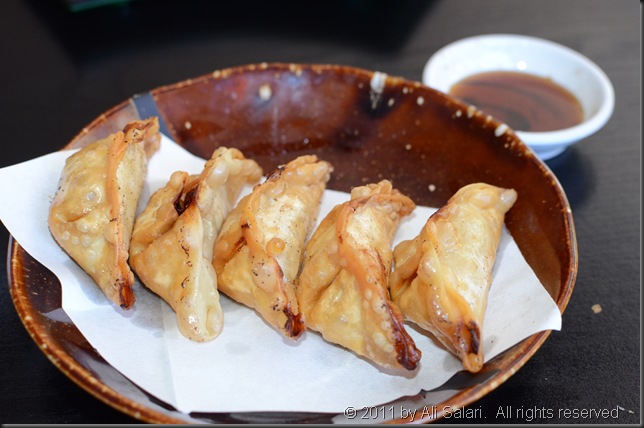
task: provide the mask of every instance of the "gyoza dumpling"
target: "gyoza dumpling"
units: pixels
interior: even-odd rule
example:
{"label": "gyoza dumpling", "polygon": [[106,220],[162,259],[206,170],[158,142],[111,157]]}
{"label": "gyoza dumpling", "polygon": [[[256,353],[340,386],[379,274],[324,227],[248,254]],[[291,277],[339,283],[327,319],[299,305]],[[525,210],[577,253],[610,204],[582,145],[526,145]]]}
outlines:
{"label": "gyoza dumpling", "polygon": [[263,171],[255,161],[246,159],[238,149],[219,147],[206,163],[200,176],[192,176],[180,171],[173,174],[166,186],[156,191],[135,223],[130,250],[130,264],[143,283],[167,302],[175,310],[179,328],[183,335],[194,341],[201,342],[213,339],[220,333],[223,326],[223,314],[217,289],[217,279],[212,264],[214,242],[226,217],[232,208],[244,185],[256,183],[260,178]]}
{"label": "gyoza dumpling", "polygon": [[216,242],[213,262],[219,281],[219,289],[231,298],[256,310],[271,325],[287,337],[298,338],[305,328],[294,293],[294,284],[300,267],[305,241],[316,220],[321,198],[332,169],[329,163],[318,160],[316,156],[301,156],[275,171],[261,184],[255,187],[252,193],[243,198],[227,219]]}
{"label": "gyoza dumpling", "polygon": [[130,308],[135,302],[132,286],[134,279],[128,263],[128,249],[138,203],[147,171],[147,157],[159,148],[160,140],[158,119],[154,117],[143,121],[135,121],[127,125],[123,130],[88,145],[72,155],[67,159],[60,179],[59,186],[50,208],[48,225],[54,239],[92,278],[109,299],[123,308]]}
{"label": "gyoza dumpling", "polygon": [[505,189],[483,183],[475,183],[463,187],[441,208],[430,217],[417,238],[399,243],[394,250],[394,269],[390,282],[391,297],[408,319],[429,331],[449,350],[461,359],[465,368],[473,373],[479,371],[484,362],[482,343],[482,328],[492,275],[505,214],[515,203],[518,194],[512,189]]}
{"label": "gyoza dumpling", "polygon": [[308,243],[296,293],[307,327],[320,332],[326,340],[339,344],[385,367],[415,369],[422,355],[404,328],[402,314],[391,302],[387,288],[392,262],[392,240],[401,218],[414,210],[415,205],[411,199],[394,189],[389,181],[384,180],[379,183],[355,188],[351,193],[351,200],[335,207],[323,220]]}

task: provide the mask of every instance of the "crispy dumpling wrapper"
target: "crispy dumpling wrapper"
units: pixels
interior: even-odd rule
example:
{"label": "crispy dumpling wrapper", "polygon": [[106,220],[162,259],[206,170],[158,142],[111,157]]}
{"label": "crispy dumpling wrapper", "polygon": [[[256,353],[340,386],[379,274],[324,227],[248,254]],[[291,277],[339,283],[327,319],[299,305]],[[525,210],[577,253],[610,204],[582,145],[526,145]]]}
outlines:
{"label": "crispy dumpling wrapper", "polygon": [[163,298],[176,312],[178,327],[182,334],[193,341],[200,342],[214,339],[222,330],[224,317],[219,298],[216,275],[212,263],[214,243],[224,221],[245,185],[255,183],[261,178],[262,170],[256,162],[245,158],[238,149],[219,147],[206,163],[201,175],[191,176],[182,171],[175,172],[167,184],[152,195],[147,206],[137,219],[134,227],[130,250],[130,264],[145,286]]}
{"label": "crispy dumpling wrapper", "polygon": [[216,241],[213,262],[218,278],[220,290],[233,299],[254,309],[271,325],[287,337],[298,338],[305,329],[294,290],[306,239],[315,224],[321,199],[332,170],[331,165],[324,161],[319,161],[315,155],[299,157],[279,168],[249,194],[242,199],[226,220]]}
{"label": "crispy dumpling wrapper", "polygon": [[392,264],[392,242],[400,220],[415,209],[415,205],[411,199],[394,189],[389,181],[384,180],[379,183],[354,188],[351,194],[351,200],[337,206],[324,218],[308,243],[296,293],[307,327],[320,332],[326,340],[343,346],[383,367],[415,369],[422,355],[405,329],[403,316],[389,298],[388,282]]}
{"label": "crispy dumpling wrapper", "polygon": [[135,298],[132,288],[134,278],[128,263],[128,250],[136,211],[147,171],[147,158],[157,150],[160,144],[158,119],[153,117],[147,120],[130,122],[124,129],[86,146],[68,158],[63,169],[56,194],[52,202],[48,218],[48,226],[55,240],[93,279],[107,297],[118,306],[127,309],[134,304]]}
{"label": "crispy dumpling wrapper", "polygon": [[394,248],[394,268],[390,282],[391,297],[408,319],[430,332],[450,351],[462,360],[464,368],[472,372],[479,372],[484,362],[482,343],[482,329],[495,260],[505,215],[517,200],[517,193],[512,189],[505,189],[483,183],[475,183],[463,187],[450,198],[448,202],[429,218],[420,234],[415,239],[401,242]]}

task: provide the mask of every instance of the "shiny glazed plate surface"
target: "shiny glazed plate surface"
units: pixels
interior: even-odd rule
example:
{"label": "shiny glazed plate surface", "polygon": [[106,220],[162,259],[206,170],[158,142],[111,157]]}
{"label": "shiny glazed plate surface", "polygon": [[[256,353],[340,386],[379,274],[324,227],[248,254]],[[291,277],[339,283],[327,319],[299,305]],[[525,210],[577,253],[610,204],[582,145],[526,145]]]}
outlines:
{"label": "shiny glazed plate surface", "polygon": [[[506,217],[506,224],[526,259],[562,313],[572,293],[577,273],[577,247],[569,203],[555,176],[511,130],[446,95],[415,82],[370,71],[341,66],[323,65],[261,64],[228,69],[159,88],[120,103],[90,123],[66,147],[80,147],[122,128],[128,121],[157,114],[163,122],[162,131],[194,154],[207,158],[218,145],[237,147],[268,171],[299,155],[313,153],[335,165],[329,188],[348,192],[353,186],[387,178],[419,205],[440,206],[461,186],[478,181],[516,189],[521,198]],[[324,413],[222,413],[184,414],[143,391],[103,360],[61,309],[60,285],[56,277],[11,240],[9,266],[11,295],[20,317],[39,347],[62,372],[88,392],[109,405],[142,421],[160,423],[350,423],[343,415]],[[396,403],[412,409],[434,406],[438,410],[421,421],[430,422],[442,417],[442,409],[465,407],[499,386],[528,361],[549,335],[547,331],[532,336],[492,359],[477,375],[461,372],[436,391],[422,391],[415,397],[401,397]],[[400,423],[411,422],[394,413],[389,419]]]}

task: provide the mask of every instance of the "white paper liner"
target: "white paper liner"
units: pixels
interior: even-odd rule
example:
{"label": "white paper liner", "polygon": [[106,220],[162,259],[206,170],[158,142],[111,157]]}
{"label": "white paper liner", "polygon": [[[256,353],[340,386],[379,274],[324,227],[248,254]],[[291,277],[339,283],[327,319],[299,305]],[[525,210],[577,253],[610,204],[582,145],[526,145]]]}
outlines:
{"label": "white paper liner", "polygon": [[[175,314],[164,301],[137,282],[134,289],[137,299],[133,308],[125,311],[111,303],[89,277],[63,251],[52,238],[47,226],[47,216],[66,158],[73,152],[65,151],[50,154],[27,162],[0,169],[0,199],[9,203],[0,204],[0,217],[11,234],[29,254],[57,275],[62,285],[62,307],[80,331],[108,363],[146,391],[183,412],[242,412],[246,411],[341,412],[348,407],[374,406],[440,386],[463,367],[460,362],[411,325],[406,328],[423,354],[420,367],[411,372],[386,371],[345,349],[324,341],[318,333],[307,331],[297,342],[284,338],[261,319],[254,310],[221,296],[225,317],[224,331],[217,339],[207,343],[194,343],[182,336],[177,327]],[[531,335],[544,330],[559,330],[562,324],[560,312],[523,257],[508,231],[504,228],[500,242],[484,324],[483,345],[486,361]],[[192,155],[164,136],[159,151],[150,160],[146,185],[139,207],[144,206],[152,191],[166,183],[171,173],[178,170],[199,174],[205,161]],[[417,235],[434,209],[418,206],[413,214],[403,221],[396,235],[394,244]],[[323,218],[334,205],[348,200],[349,194],[327,190],[324,194],[319,219]]]}

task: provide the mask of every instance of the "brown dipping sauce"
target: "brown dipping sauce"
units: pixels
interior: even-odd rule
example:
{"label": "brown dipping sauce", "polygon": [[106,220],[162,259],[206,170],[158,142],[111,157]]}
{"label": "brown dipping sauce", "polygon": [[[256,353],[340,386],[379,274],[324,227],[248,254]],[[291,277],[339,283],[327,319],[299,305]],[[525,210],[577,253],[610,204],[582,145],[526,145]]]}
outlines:
{"label": "brown dipping sauce", "polygon": [[477,107],[481,111],[491,115],[496,119],[519,131],[535,132],[552,131],[576,125],[583,121],[583,110],[580,103],[574,95],[550,79],[540,77],[526,73],[510,71],[496,71],[480,73],[470,76],[458,82],[450,89],[449,94]]}

